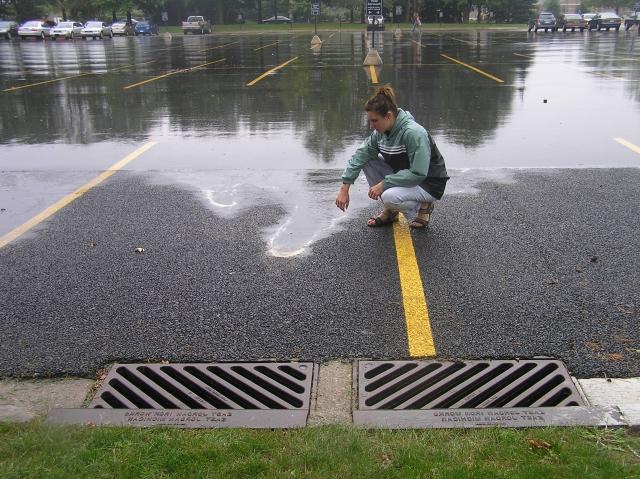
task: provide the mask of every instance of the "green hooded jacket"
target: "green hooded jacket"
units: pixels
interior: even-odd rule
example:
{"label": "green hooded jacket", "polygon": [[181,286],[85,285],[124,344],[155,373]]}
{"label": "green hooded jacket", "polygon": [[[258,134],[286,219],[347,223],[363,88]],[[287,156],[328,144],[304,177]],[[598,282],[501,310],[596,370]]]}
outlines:
{"label": "green hooded jacket", "polygon": [[342,182],[353,184],[365,164],[369,161],[378,159],[378,153],[382,154],[386,163],[390,165],[394,173],[386,176],[384,180],[385,189],[393,187],[409,187],[420,186],[438,200],[442,197],[448,178],[444,160],[435,143],[425,128],[418,124],[410,113],[398,108],[398,113],[393,127],[390,131],[383,134],[375,131],[361,144],[349,161],[342,175]]}

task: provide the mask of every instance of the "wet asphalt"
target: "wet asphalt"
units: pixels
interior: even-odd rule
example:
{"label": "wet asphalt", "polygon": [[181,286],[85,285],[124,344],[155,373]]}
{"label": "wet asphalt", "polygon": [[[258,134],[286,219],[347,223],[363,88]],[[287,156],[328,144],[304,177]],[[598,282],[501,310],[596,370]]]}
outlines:
{"label": "wet asphalt", "polygon": [[[341,167],[367,131],[360,107],[373,85],[360,63],[365,47],[361,33],[327,32],[321,54],[313,54],[301,34],[122,39],[108,42],[6,43],[0,45],[0,90],[85,72],[90,75],[2,93],[0,100],[0,236],[101,172],[147,140],[159,141],[156,147],[0,252],[0,376],[89,376],[112,361],[201,361],[269,359],[408,358],[407,341],[392,231],[363,226],[376,207],[365,200],[365,187],[358,184],[350,214],[344,217],[331,206]],[[396,86],[401,101],[435,136],[454,177],[429,230],[412,233],[439,358],[503,358],[548,356],[563,359],[577,377],[640,375],[638,197],[640,155],[612,140],[617,136],[640,145],[640,69],[635,32],[536,36],[525,32],[433,33],[396,38],[389,32],[383,37],[381,81]],[[218,53],[229,61],[155,81],[124,94],[123,86],[217,59]],[[443,52],[504,78],[503,85],[446,61]],[[245,83],[295,55],[300,59],[251,89]],[[302,253],[279,258],[273,251]],[[125,63],[138,66],[113,72]]]}

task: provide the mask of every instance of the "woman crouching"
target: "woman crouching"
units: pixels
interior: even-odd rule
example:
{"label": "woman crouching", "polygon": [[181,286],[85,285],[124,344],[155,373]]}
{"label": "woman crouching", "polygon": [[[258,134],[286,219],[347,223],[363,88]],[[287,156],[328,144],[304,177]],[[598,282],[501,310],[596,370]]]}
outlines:
{"label": "woman crouching", "polygon": [[393,89],[389,86],[384,86],[377,89],[374,94],[365,104],[369,125],[374,130],[356,151],[349,161],[342,175],[343,184],[336,199],[336,206],[344,211],[349,207],[349,188],[363,170],[370,187],[368,196],[375,200],[381,199],[383,208],[379,215],[368,220],[368,226],[374,227],[392,224],[399,212],[412,219],[410,226],[414,228],[424,228],[429,224],[435,201],[442,199],[448,177],[444,161],[435,143],[426,129],[416,122],[411,114],[397,107]]}

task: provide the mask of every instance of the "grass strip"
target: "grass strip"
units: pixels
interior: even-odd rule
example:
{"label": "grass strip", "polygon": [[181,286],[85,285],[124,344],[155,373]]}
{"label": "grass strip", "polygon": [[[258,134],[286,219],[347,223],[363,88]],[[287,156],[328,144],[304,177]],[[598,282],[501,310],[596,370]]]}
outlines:
{"label": "grass strip", "polygon": [[555,428],[522,430],[508,429],[398,431],[370,430],[331,426],[293,430],[186,430],[160,428],[141,429],[118,427],[55,427],[37,421],[25,424],[0,424],[0,478],[280,478],[285,477],[308,478],[507,478],[511,479],[572,478],[624,478],[640,476],[640,439],[623,429]]}

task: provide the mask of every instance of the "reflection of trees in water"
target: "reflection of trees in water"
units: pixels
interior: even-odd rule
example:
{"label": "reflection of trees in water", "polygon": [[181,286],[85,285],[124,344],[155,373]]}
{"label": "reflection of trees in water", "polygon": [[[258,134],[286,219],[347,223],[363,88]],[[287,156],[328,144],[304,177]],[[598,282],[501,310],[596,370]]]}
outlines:
{"label": "reflection of trees in water", "polygon": [[[315,56],[306,53],[306,43],[294,50],[288,38],[275,48],[253,53],[254,44],[240,48],[236,46],[208,52],[206,58],[192,56],[191,47],[170,49],[163,54],[158,64],[129,72],[111,73],[99,78],[88,76],[9,93],[0,104],[0,142],[45,143],[55,141],[86,143],[115,139],[138,139],[160,125],[177,134],[203,136],[267,134],[271,131],[291,131],[320,161],[329,162],[351,142],[364,138],[367,131],[363,119],[363,104],[373,89],[360,65],[365,51],[360,33],[335,37],[340,46],[335,61],[328,53]],[[439,55],[440,51],[480,66],[483,61],[499,63],[500,59],[482,47],[451,47],[451,43],[422,48],[405,38],[395,41],[389,33],[385,38],[384,51],[389,63],[380,73],[382,81],[388,80],[397,90],[400,106],[409,110],[433,132],[452,141],[472,148],[487,140],[510,112],[514,88],[499,86],[477,74],[448,63]],[[226,64],[177,75],[126,91],[121,90],[124,85],[168,71],[223,57],[227,57]],[[527,72],[527,59],[515,65],[487,66],[488,70],[511,84]],[[255,87],[245,87],[245,83],[272,65],[280,64],[295,55],[301,56],[298,61]],[[107,55],[107,70],[128,63],[140,63],[150,59],[132,44],[128,59],[121,50],[117,59]],[[422,41],[433,43],[435,38],[423,36]],[[444,65],[412,66],[417,63]],[[91,71],[85,64],[79,71]],[[332,61],[342,66],[331,66]]]}
{"label": "reflection of trees in water", "polygon": [[[412,43],[412,48],[422,51],[406,58],[406,63],[418,62],[429,65],[420,67],[411,65],[398,68],[393,72],[393,83],[397,90],[400,104],[412,113],[414,117],[437,136],[446,138],[449,142],[459,144],[469,148],[477,147],[492,137],[499,125],[504,124],[511,111],[515,90],[511,85],[523,81],[531,62],[525,58],[511,65],[498,65],[507,61],[504,57],[509,53],[494,54],[483,45],[491,41],[491,36],[479,38],[480,44],[473,46],[452,45],[452,41],[441,43],[440,48],[431,45],[442,40],[422,35],[421,42],[430,44],[426,49]],[[499,84],[472,71],[451,62],[440,56],[440,52],[475,66],[504,80],[505,84]],[[467,41],[471,38],[461,33],[455,36]]]}
{"label": "reflection of trees in water", "polygon": [[[637,31],[633,31],[617,33],[614,31],[597,33],[593,31],[589,40],[584,42],[584,53],[581,59],[583,66],[596,73],[603,73],[623,78],[627,81],[622,81],[622,88],[628,98],[633,101],[635,106],[640,109],[640,61],[637,50],[640,46],[640,38]],[[624,68],[623,72],[619,71]]]}

